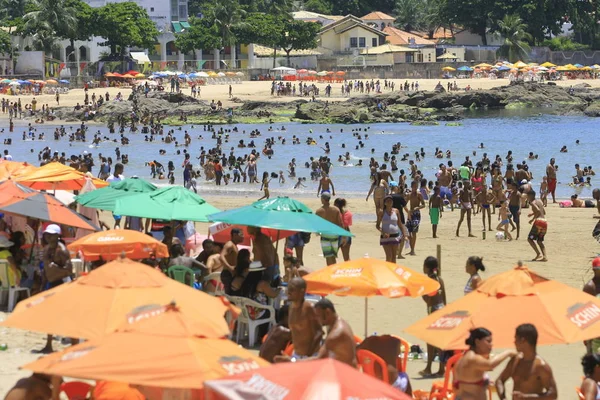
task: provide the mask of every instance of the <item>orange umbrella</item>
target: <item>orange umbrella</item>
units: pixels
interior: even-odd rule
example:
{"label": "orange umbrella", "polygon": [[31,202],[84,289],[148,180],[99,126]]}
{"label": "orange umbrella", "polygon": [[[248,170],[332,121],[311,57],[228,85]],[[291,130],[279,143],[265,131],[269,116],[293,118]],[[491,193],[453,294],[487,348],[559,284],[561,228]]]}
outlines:
{"label": "orange umbrella", "polygon": [[91,179],[93,184],[97,188],[108,186],[108,182],[98,179],[90,177],[83,173],[75,169],[57,162],[52,162],[36,169],[35,171],[19,176],[16,180],[21,184],[28,187],[39,190],[81,190],[84,186],[87,180]]}
{"label": "orange umbrella", "polygon": [[[251,242],[252,236],[247,232],[248,226],[230,224],[221,222],[217,222],[209,227],[209,233],[215,242],[221,243],[225,243],[231,239],[231,230],[235,228],[239,229],[243,232],[244,240],[239,244],[246,246],[251,246]],[[265,235],[269,237],[272,242],[287,238],[288,237],[295,234],[297,232],[265,228],[261,228],[261,232]]]}
{"label": "orange umbrella", "polygon": [[[186,317],[189,327],[194,329],[198,336],[219,338],[229,334],[229,328],[223,316],[229,310],[237,317],[238,310],[221,297],[214,297],[173,280],[149,266],[126,259],[120,259],[109,263],[70,283],[61,285],[19,302],[12,314],[0,325],[10,327],[71,337],[91,339],[101,337],[117,329],[125,320],[128,314],[149,305],[164,304],[174,300],[186,310]],[[161,347],[170,347],[164,343]]]}
{"label": "orange umbrella", "polygon": [[392,298],[396,298],[408,296],[413,297],[418,297],[437,291],[440,286],[438,282],[421,273],[412,270],[406,267],[380,260],[366,257],[332,265],[306,275],[304,278],[307,283],[307,291],[314,294],[324,295],[333,294],[340,296],[356,296],[365,297],[365,337],[367,337],[367,317],[368,309],[367,298],[376,295]]}
{"label": "orange umbrella", "polygon": [[515,328],[521,324],[530,323],[535,325],[539,333],[538,344],[547,345],[580,342],[600,336],[600,300],[580,290],[540,276],[526,267],[519,266],[514,269],[494,276],[484,281],[478,289],[426,317],[409,327],[405,331],[437,347],[444,349],[463,349],[470,330],[476,327],[485,327],[493,333],[494,345],[501,348],[513,347]]}
{"label": "orange umbrella", "polygon": [[66,206],[60,201],[50,194],[36,191],[18,184],[13,181],[9,180],[0,184],[0,211],[8,214],[17,215],[74,227],[95,231],[99,228],[91,224],[80,215]]}
{"label": "orange umbrella", "polygon": [[340,76],[341,76],[345,75],[345,71],[337,71],[336,74]]}
{"label": "orange umbrella", "polygon": [[101,338],[97,338],[43,358],[22,367],[37,372],[84,379],[119,381],[139,385],[158,387],[198,389],[202,388],[205,380],[216,379],[236,373],[255,370],[269,363],[227,339],[200,338],[205,329],[200,318],[194,315],[200,307],[172,305],[141,310],[128,316],[126,322],[115,331]]}
{"label": "orange umbrella", "polygon": [[4,160],[5,161],[0,162],[0,181],[18,177],[25,174],[30,173],[38,168],[34,166],[25,162],[21,162]]}
{"label": "orange umbrella", "polygon": [[163,258],[170,257],[167,246],[150,236],[138,231],[124,229],[118,230],[102,231],[88,235],[68,245],[68,249],[74,254],[81,252],[85,260],[91,261],[100,259],[109,260],[117,258],[123,253],[129,258],[136,259],[140,259],[147,258],[153,255],[157,258]]}
{"label": "orange umbrella", "polygon": [[[331,400],[364,399],[407,400],[412,398],[382,381],[363,373],[358,370],[331,358],[320,360],[310,361],[299,363],[287,363],[274,365],[254,371],[250,371],[223,378],[219,380],[205,382],[207,396],[207,400],[223,399],[232,400],[240,400],[264,398],[287,400],[323,399]],[[270,394],[274,397],[261,397]]]}

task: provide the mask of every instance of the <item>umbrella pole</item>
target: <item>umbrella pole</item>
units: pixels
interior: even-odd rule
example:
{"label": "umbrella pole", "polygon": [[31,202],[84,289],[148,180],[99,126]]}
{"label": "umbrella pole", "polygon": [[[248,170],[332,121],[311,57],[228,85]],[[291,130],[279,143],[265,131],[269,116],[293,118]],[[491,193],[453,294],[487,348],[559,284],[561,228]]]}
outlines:
{"label": "umbrella pole", "polygon": [[439,243],[436,247],[436,254],[438,261],[438,275],[441,276],[442,257],[441,245]]}
{"label": "umbrella pole", "polygon": [[280,237],[280,230],[277,231],[276,242],[276,255],[278,252],[278,245]]}
{"label": "umbrella pole", "polygon": [[364,329],[364,338],[366,339],[368,336],[368,297],[365,297],[365,303],[364,308],[365,312]]}

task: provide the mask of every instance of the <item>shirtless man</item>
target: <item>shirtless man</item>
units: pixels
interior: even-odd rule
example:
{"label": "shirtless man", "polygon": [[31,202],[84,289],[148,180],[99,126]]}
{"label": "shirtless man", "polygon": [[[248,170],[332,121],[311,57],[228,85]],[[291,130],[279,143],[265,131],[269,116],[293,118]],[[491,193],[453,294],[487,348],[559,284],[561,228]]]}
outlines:
{"label": "shirtless man", "polygon": [[292,336],[288,321],[289,313],[289,306],[286,304],[280,308],[278,315],[278,319],[280,322],[270,330],[265,340],[260,348],[259,356],[269,362],[273,363],[275,357],[281,354],[292,340]]}
{"label": "shirtless man", "polygon": [[327,336],[316,357],[314,357],[320,359],[327,358],[332,358],[356,368],[357,367],[356,352],[356,342],[351,328],[347,322],[338,315],[332,302],[328,298],[323,298],[314,305],[320,323],[327,328]]}
{"label": "shirtless man", "polygon": [[460,227],[466,215],[467,221],[468,233],[468,237],[475,237],[472,233],[471,217],[473,205],[473,201],[470,183],[468,181],[464,181],[463,187],[458,196],[460,200],[461,209],[461,213],[459,221],[457,227],[456,232],[456,236],[459,237]]}
{"label": "shirtless man", "polygon": [[[317,210],[315,214],[330,222],[337,225],[341,228],[343,228],[342,216],[340,210],[336,207],[330,205],[331,194],[328,192],[321,192],[321,199],[322,207]],[[339,249],[339,246],[344,244],[346,240],[343,236],[340,242],[340,236],[321,235],[321,246],[323,255],[326,259],[327,265],[331,265],[336,263],[337,254]]]}
{"label": "shirtless man", "polygon": [[317,193],[317,197],[323,192],[331,192],[334,197],[335,195],[335,189],[332,181],[328,175],[323,171],[321,174],[321,178],[319,182]]}
{"label": "shirtless man", "polygon": [[270,281],[276,279],[280,274],[278,258],[275,248],[269,237],[261,232],[260,227],[253,227],[249,226],[247,229],[248,233],[253,237],[253,260],[261,262]]}
{"label": "shirtless man", "polygon": [[[600,297],[600,257],[596,257],[592,262],[592,267],[594,275],[592,279],[585,284],[583,291],[595,297]],[[588,354],[593,354],[597,353],[600,348],[600,338],[596,338],[585,342]]]}
{"label": "shirtless man", "polygon": [[452,173],[444,164],[440,164],[440,172],[438,176],[438,183],[440,187],[440,196],[442,199],[447,199],[450,203],[451,207],[451,211],[453,211],[454,207],[452,200],[452,193],[450,188],[452,184]]}
{"label": "shirtless man", "polygon": [[512,216],[512,220],[516,226],[516,230],[517,232],[516,236],[516,240],[518,240],[520,235],[520,217],[521,195],[518,189],[518,183],[512,182],[510,186],[509,206],[509,210]]}
{"label": "shirtless man", "polygon": [[291,280],[288,285],[289,314],[288,319],[288,323],[291,333],[291,337],[294,348],[294,352],[291,358],[284,355],[279,355],[274,357],[274,362],[281,362],[298,360],[316,356],[321,345],[323,334],[322,327],[317,316],[315,309],[311,303],[305,301],[306,287],[306,283],[303,279],[298,277]]}
{"label": "shirtless man", "polygon": [[519,354],[511,359],[499,377],[496,381],[496,386],[498,395],[501,400],[506,399],[505,383],[509,378],[513,378],[513,388],[512,399],[525,399],[533,398],[551,400],[557,399],[557,390],[551,367],[540,357],[536,353],[536,348],[538,336],[537,329],[531,324],[523,324],[517,327],[515,335],[515,346]]}
{"label": "shirtless man", "polygon": [[30,377],[19,379],[13,388],[9,390],[4,399],[7,400],[42,400],[59,399],[60,389],[62,378],[58,376],[51,376],[43,374],[35,373],[30,376]]}
{"label": "shirtless man", "polygon": [[231,231],[231,240],[224,245],[223,249],[220,254],[221,259],[221,263],[228,269],[233,272],[235,269],[237,262],[238,249],[237,245],[243,242],[244,238],[242,229],[237,228],[233,228]]}
{"label": "shirtless man", "polygon": [[557,181],[556,174],[555,160],[556,159],[552,158],[546,168],[546,174],[548,185],[548,191],[551,195],[553,200],[553,203],[556,203],[555,193]]}
{"label": "shirtless man", "polygon": [[[543,243],[547,229],[547,222],[545,218],[545,210],[542,201],[536,198],[536,193],[532,189],[527,195],[532,211],[528,216],[533,218],[528,222],[533,225],[528,236],[528,241],[529,243],[536,253],[536,257],[531,261],[541,261],[546,262],[547,260],[545,247]],[[535,242],[533,241],[537,241],[537,246]],[[537,247],[539,245],[539,252]]]}
{"label": "shirtless man", "polygon": [[409,233],[409,241],[411,250],[409,254],[411,255],[415,255],[415,246],[421,218],[420,208],[421,209],[425,207],[425,203],[422,194],[418,190],[418,181],[413,181],[411,185],[411,192],[409,196],[409,202],[408,200],[409,210],[406,226]]}

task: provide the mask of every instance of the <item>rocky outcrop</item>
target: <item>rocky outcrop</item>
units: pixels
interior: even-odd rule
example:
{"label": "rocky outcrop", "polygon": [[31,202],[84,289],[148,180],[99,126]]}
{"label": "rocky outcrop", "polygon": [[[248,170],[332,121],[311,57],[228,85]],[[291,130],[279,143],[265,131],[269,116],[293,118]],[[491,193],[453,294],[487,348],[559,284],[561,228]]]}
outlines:
{"label": "rocky outcrop", "polygon": [[584,113],[586,116],[593,117],[600,117],[600,101],[593,101],[589,106],[585,108]]}

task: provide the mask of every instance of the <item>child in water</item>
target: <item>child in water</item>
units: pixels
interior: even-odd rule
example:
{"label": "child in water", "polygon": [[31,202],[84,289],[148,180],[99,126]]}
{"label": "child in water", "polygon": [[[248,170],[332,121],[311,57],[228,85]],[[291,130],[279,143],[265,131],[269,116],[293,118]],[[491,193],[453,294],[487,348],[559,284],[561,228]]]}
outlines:
{"label": "child in water", "polygon": [[258,199],[259,201],[263,199],[269,199],[270,197],[269,188],[269,184],[271,180],[269,177],[269,173],[265,171],[263,174],[262,180],[262,184],[260,190],[264,190],[264,195],[260,198]]}

